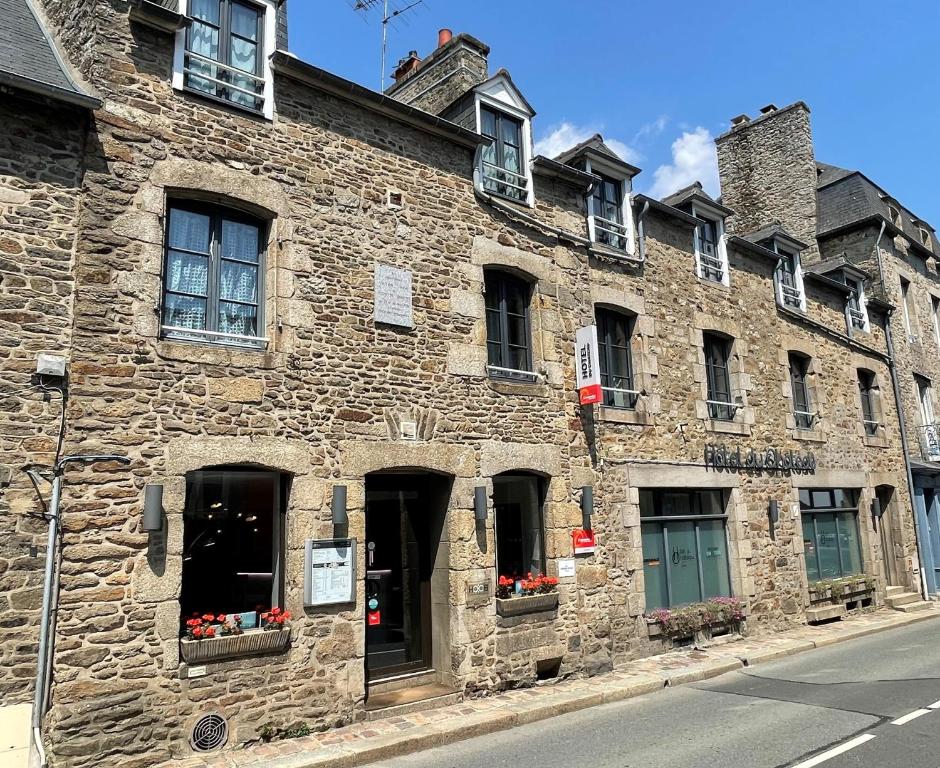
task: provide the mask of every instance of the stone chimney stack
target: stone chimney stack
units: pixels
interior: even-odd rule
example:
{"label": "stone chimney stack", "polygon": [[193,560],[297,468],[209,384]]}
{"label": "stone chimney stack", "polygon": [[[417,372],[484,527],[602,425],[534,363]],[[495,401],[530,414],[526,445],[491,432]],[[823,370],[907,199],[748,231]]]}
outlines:
{"label": "stone chimney stack", "polygon": [[729,231],[742,235],[778,220],[789,234],[811,246],[815,253],[817,175],[810,119],[810,110],[804,102],[797,102],[781,109],[771,103],[760,110],[760,114],[752,119],[745,114],[734,118],[730,130],[716,139],[722,203],[736,212],[729,224]]}
{"label": "stone chimney stack", "polygon": [[434,114],[438,114],[466,92],[488,78],[488,46],[469,35],[463,34],[453,35],[449,29],[441,29],[438,35],[438,47],[422,61],[414,50],[406,58],[401,60],[394,74],[395,82],[386,90],[386,94],[404,103]]}

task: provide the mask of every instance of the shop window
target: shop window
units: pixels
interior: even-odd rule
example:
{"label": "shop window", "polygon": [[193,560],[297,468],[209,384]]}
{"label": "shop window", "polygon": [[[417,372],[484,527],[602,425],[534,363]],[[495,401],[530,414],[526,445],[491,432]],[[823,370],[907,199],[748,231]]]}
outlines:
{"label": "shop window", "polygon": [[878,391],[875,373],[869,370],[858,369],[858,383],[862,413],[862,420],[866,436],[871,437],[877,435],[880,425],[880,410],[878,404]]}
{"label": "shop window", "polygon": [[812,409],[812,405],[809,384],[809,373],[810,359],[804,355],[791,352],[788,356],[792,396],[793,400],[793,412],[796,428],[805,430],[811,429],[817,415]]}
{"label": "shop window", "polygon": [[844,577],[862,573],[862,558],[858,522],[858,491],[851,489],[804,489],[799,491],[807,577],[810,582]]}
{"label": "shop window", "polygon": [[723,490],[702,490],[668,489],[668,490],[640,490],[641,528],[647,610],[680,605],[731,594],[726,522],[727,495]]}
{"label": "shop window", "polygon": [[287,489],[287,477],[276,472],[237,468],[216,468],[187,474],[184,516],[182,588],[180,600],[183,621],[195,614],[244,614],[243,628],[257,626],[258,613],[283,604],[284,523]]}
{"label": "shop window", "polygon": [[496,552],[497,575],[523,579],[530,572],[533,576],[545,573],[543,514],[546,482],[540,476],[524,473],[507,473],[493,477],[493,502],[495,518]]}
{"label": "shop window", "polygon": [[519,379],[530,381],[534,379],[530,343],[530,327],[529,306],[531,290],[529,284],[520,278],[498,270],[487,270],[485,274],[485,295],[488,366],[490,374],[497,377]]}
{"label": "shop window", "polygon": [[268,61],[271,51],[266,49],[269,27],[275,25],[275,7],[272,1],[257,3],[250,0],[188,0],[188,13],[192,22],[180,34],[175,86],[250,111],[272,116],[269,84],[272,77]]}
{"label": "shop window", "polygon": [[732,342],[726,337],[711,333],[703,333],[703,350],[704,354],[707,389],[707,402],[709,418],[728,421],[733,420],[737,408],[732,399],[732,394],[730,374],[730,362]]}
{"label": "shop window", "polygon": [[162,333],[164,337],[227,345],[261,347],[268,341],[260,335],[263,327],[262,276],[264,257],[263,235],[265,228],[262,222],[233,210],[189,201],[171,201],[168,206],[162,311]]}
{"label": "shop window", "polygon": [[639,394],[635,389],[631,346],[635,317],[605,309],[598,309],[596,314],[601,382],[604,398],[604,406],[631,409],[635,408]]}

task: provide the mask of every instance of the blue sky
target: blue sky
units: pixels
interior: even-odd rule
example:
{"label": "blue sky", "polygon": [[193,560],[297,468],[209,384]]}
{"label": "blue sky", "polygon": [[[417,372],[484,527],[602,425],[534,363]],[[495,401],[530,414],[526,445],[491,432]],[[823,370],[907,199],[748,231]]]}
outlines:
{"label": "blue sky", "polygon": [[[768,102],[783,106],[802,99],[811,107],[817,160],[862,171],[918,215],[940,229],[940,201],[934,181],[940,171],[940,56],[940,0],[729,0],[687,1],[595,0],[591,3],[560,0],[426,0],[390,28],[388,71],[412,48],[423,57],[435,47],[439,27],[470,33],[491,46],[490,72],[505,66],[536,110],[534,137],[546,155],[559,151],[599,130],[644,171],[635,180],[636,190],[661,196],[698,178],[713,192],[716,184],[712,137],[726,130],[731,117],[745,112],[753,116]],[[365,15],[351,10],[355,0],[289,0],[291,49],[304,60],[374,89],[380,78],[381,9]],[[393,9],[411,0],[390,0]]]}

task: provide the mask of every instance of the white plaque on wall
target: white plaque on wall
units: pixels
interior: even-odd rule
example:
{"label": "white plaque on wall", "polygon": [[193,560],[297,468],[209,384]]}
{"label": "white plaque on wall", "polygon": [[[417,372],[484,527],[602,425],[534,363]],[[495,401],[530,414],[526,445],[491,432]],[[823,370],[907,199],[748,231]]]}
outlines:
{"label": "white plaque on wall", "polygon": [[376,262],[374,276],[374,319],[376,323],[381,323],[409,328],[413,328],[412,299],[412,274],[410,270],[402,269]]}

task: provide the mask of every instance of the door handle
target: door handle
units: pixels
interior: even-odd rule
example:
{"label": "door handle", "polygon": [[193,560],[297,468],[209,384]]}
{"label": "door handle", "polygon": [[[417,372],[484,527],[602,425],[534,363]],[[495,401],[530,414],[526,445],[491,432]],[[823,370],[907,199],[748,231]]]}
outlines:
{"label": "door handle", "polygon": [[671,557],[672,563],[678,565],[680,561],[680,556],[679,549],[677,546],[673,548],[672,556]]}

